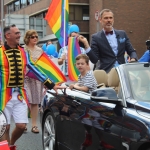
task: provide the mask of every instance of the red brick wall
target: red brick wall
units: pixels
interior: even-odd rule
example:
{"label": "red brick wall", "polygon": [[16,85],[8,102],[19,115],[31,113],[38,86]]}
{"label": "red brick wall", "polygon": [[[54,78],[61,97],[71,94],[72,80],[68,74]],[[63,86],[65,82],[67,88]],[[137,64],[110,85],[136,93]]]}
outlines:
{"label": "red brick wall", "polygon": [[90,14],[90,21],[89,30],[90,36],[98,31],[98,28],[100,31],[100,26],[99,21],[96,21],[95,18],[95,12],[98,11],[102,10],[103,6],[102,0],[90,0],[89,4]]}

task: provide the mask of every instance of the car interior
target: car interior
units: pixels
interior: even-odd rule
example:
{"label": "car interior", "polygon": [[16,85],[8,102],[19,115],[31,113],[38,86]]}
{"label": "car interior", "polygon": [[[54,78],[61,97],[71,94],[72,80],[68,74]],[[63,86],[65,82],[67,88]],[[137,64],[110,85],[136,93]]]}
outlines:
{"label": "car interior", "polygon": [[118,92],[120,85],[119,77],[117,72],[115,68],[112,68],[108,74],[103,70],[94,70],[93,73],[97,81],[98,85],[98,87],[96,88],[109,87],[113,88],[116,92],[118,95]]}

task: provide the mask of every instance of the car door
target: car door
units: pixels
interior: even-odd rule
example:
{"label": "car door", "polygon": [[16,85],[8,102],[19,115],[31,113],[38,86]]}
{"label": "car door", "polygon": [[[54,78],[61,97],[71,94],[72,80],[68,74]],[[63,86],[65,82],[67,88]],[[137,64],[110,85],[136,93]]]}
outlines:
{"label": "car door", "polygon": [[[68,89],[66,92],[60,93],[56,96],[56,94],[54,99],[53,97],[53,105],[52,103],[51,108],[53,111],[54,115],[56,115],[55,119],[56,123],[56,130],[57,136],[58,148],[61,150],[75,149],[75,150],[79,148],[74,148],[77,146],[74,146],[74,139],[76,138],[72,133],[72,127],[73,127],[77,134],[80,129],[76,123],[75,126],[73,126],[72,125],[74,119],[77,120],[81,118],[85,114],[86,110],[86,105],[82,105],[80,101],[80,99],[75,99],[76,95],[79,95],[78,91],[72,91]],[[85,132],[82,130],[81,130],[81,131]],[[85,98],[85,95],[84,96]]]}
{"label": "car door", "polygon": [[[101,149],[105,150],[106,149],[121,150],[120,147],[121,142],[120,137],[121,132],[122,128],[121,123],[124,115],[124,111],[122,107],[116,104],[111,104],[99,102],[95,102],[90,99],[90,94],[88,97],[86,93],[78,91],[78,95],[74,97],[74,102],[72,103],[72,107],[74,107],[72,110],[71,121],[70,126],[71,124],[71,133],[72,137],[71,137],[73,142],[71,146],[73,146],[71,148],[75,150],[78,149],[96,150]],[[74,106],[75,105],[79,106],[75,108]]]}
{"label": "car door", "polygon": [[[53,131],[55,134],[55,140],[56,144],[59,149],[60,150],[69,150],[72,142],[71,138],[70,123],[70,113],[69,109],[70,105],[70,101],[64,93],[60,90],[58,91],[58,95],[54,94],[53,91],[47,91],[47,94],[44,99],[43,102],[42,106],[49,108],[45,110],[45,114],[50,114],[52,117],[54,121],[53,122],[55,123],[54,126],[55,132]],[[47,125],[47,129],[50,130],[50,129]],[[49,120],[48,118],[47,122],[47,124]],[[49,137],[52,138],[53,138],[53,136]],[[51,120],[49,121],[52,122]],[[53,123],[52,124],[53,126]]]}

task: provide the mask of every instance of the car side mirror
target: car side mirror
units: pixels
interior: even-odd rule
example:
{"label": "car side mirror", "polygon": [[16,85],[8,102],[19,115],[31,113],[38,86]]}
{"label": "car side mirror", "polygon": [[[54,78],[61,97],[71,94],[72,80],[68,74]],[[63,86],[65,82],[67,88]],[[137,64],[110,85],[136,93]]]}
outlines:
{"label": "car side mirror", "polygon": [[117,95],[114,89],[112,88],[99,88],[101,89],[94,90],[91,94],[91,100],[97,102],[101,102],[110,103],[119,104],[120,103],[120,99],[118,99]]}

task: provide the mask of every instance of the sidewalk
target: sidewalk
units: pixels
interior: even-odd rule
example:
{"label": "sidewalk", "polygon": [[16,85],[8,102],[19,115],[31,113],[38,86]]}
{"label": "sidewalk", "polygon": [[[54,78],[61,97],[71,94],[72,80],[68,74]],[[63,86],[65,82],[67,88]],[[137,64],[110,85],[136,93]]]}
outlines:
{"label": "sidewalk", "polygon": [[[17,149],[18,150],[43,150],[42,143],[42,134],[40,120],[40,116],[38,116],[38,127],[40,132],[39,134],[35,134],[31,132],[31,120],[29,117],[29,122],[27,126],[27,132],[25,132],[19,139],[16,143]],[[11,133],[15,125],[13,121],[11,123]]]}

